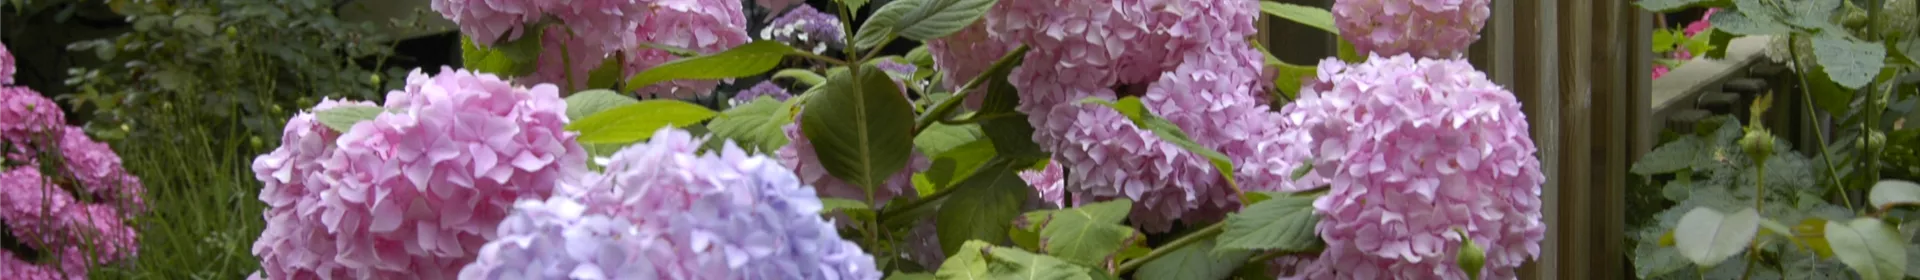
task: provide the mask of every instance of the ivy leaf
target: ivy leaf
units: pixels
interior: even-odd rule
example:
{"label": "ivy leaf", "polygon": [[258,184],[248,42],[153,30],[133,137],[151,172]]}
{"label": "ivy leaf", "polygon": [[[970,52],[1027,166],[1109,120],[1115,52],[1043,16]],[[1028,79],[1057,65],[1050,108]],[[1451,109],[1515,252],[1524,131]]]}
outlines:
{"label": "ivy leaf", "polygon": [[747,150],[768,153],[786,145],[789,141],[783,129],[784,125],[793,123],[793,108],[799,97],[783,102],[769,97],[763,96],[720,113],[708,126],[715,136],[715,141],[733,140]]}
{"label": "ivy leaf", "polygon": [[627,79],[622,92],[632,92],[659,82],[682,79],[720,79],[744,77],[756,75],[769,71],[776,67],[786,55],[796,52],[793,48],[777,41],[755,41],[715,54],[678,59],[646,70]]}
{"label": "ivy leaf", "polygon": [[1755,17],[1736,12],[1726,12],[1724,13],[1717,13],[1710,17],[1709,21],[1715,29],[1733,34],[1750,36],[1755,35],[1781,35],[1789,33],[1793,30],[1787,25],[1769,17]]}
{"label": "ivy leaf", "polygon": [[1050,256],[1034,254],[1016,248],[998,247],[984,247],[983,251],[986,252],[989,275],[988,279],[1013,280],[1082,280],[1113,279],[1113,277],[1087,267],[1078,266]]}
{"label": "ivy leaf", "polygon": [[387,112],[384,108],[372,106],[340,106],[317,112],[315,112],[316,119],[324,125],[340,133],[346,133],[356,124],[362,121],[372,120],[382,113]]}
{"label": "ivy leaf", "polygon": [[1873,280],[1888,279],[1902,279],[1906,273],[1907,258],[1906,245],[1898,233],[1878,219],[1870,218],[1859,218],[1843,224],[1836,221],[1829,221],[1825,228],[1826,236],[1837,258],[1860,274],[1863,279]]}
{"label": "ivy leaf", "polygon": [[1285,19],[1332,33],[1336,35],[1341,34],[1334,24],[1334,19],[1330,12],[1324,9],[1308,6],[1268,1],[1260,1],[1260,8],[1264,13]]}
{"label": "ivy leaf", "polygon": [[1003,158],[993,160],[954,188],[959,188],[948,196],[936,213],[937,233],[943,252],[954,253],[970,240],[983,240],[998,244],[1005,239],[1012,221],[1020,215],[1020,209],[1032,190],[1025,181],[1017,176],[1017,172],[1022,165]]}
{"label": "ivy leaf", "polygon": [[1898,180],[1884,180],[1874,185],[1869,194],[1869,200],[1874,207],[1885,209],[1900,205],[1913,205],[1920,204],[1920,185],[1913,182]]}
{"label": "ivy leaf", "polygon": [[1224,154],[1201,145],[1191,139],[1176,125],[1149,112],[1137,97],[1127,97],[1113,102],[1105,101],[1095,96],[1082,101],[1084,103],[1092,103],[1104,105],[1114,109],[1130,119],[1136,126],[1153,132],[1157,136],[1184,149],[1191,153],[1202,156],[1208,159],[1233,190],[1240,190],[1233,176],[1233,164]]}
{"label": "ivy leaf", "polygon": [[1218,238],[1219,246],[1215,252],[1231,249],[1242,250],[1267,250],[1298,251],[1310,248],[1320,241],[1314,230],[1319,218],[1314,214],[1313,202],[1319,195],[1302,195],[1270,194],[1272,198],[1249,206],[1237,213],[1233,213],[1223,222],[1227,223],[1225,229]]}
{"label": "ivy leaf", "polygon": [[1215,240],[1204,240],[1179,249],[1145,264],[1134,275],[1135,279],[1147,280],[1170,279],[1226,279],[1230,276],[1253,255],[1253,251],[1237,250],[1231,250],[1220,254],[1221,249],[1215,247]]}
{"label": "ivy leaf", "polygon": [[581,132],[576,141],[583,143],[627,143],[646,139],[662,127],[667,126],[685,127],[712,118],[716,113],[704,107],[682,101],[657,99],[638,102],[604,111],[573,122],[566,126],[566,130]]}
{"label": "ivy leaf", "polygon": [[1682,217],[1675,231],[1675,245],[1683,255],[1697,265],[1704,267],[1710,267],[1744,250],[1748,244],[1757,234],[1760,217],[1756,210],[1748,208],[1730,215],[1726,215],[1706,207],[1700,207],[1690,211]]}
{"label": "ivy leaf", "polygon": [[902,15],[898,20],[890,25],[893,30],[899,30],[899,36],[909,39],[922,41],[936,39],[949,35],[972,24],[999,0],[905,0],[909,1],[923,1],[913,11]]}
{"label": "ivy leaf", "polygon": [[1654,150],[1644,155],[1633,164],[1630,171],[1635,174],[1645,176],[1675,172],[1689,169],[1704,152],[1708,151],[1706,143],[1702,141],[1697,137],[1692,135],[1687,135],[1673,141],[1661,145]]}
{"label": "ivy leaf", "polygon": [[1649,11],[1660,13],[1669,13],[1697,7],[1724,7],[1732,4],[1727,0],[1643,0],[1634,4]]}
{"label": "ivy leaf", "polygon": [[1814,37],[1813,41],[1814,53],[1818,61],[1833,82],[1849,89],[1858,89],[1872,81],[1875,76],[1879,74],[1885,62],[1886,51],[1882,45],[1863,41],[1844,36],[1830,35]]}
{"label": "ivy leaf", "polygon": [[800,115],[803,133],[815,146],[815,151],[823,167],[832,175],[870,191],[905,166],[913,148],[911,132],[915,126],[912,106],[891,79],[879,69],[870,65],[862,65],[858,74],[840,72],[830,76],[822,96],[811,98],[805,104],[805,114]]}
{"label": "ivy leaf", "polygon": [[640,102],[632,97],[619,94],[610,90],[599,89],[579,92],[566,98],[568,118],[572,120],[581,120],[593,115],[611,109]]}
{"label": "ivy leaf", "polygon": [[1132,228],[1118,224],[1131,212],[1132,200],[1120,199],[1071,208],[1049,211],[1049,218],[1040,232],[1041,242],[1049,254],[1067,261],[1084,266],[1097,267],[1124,248],[1128,240],[1136,238],[1138,234]]}

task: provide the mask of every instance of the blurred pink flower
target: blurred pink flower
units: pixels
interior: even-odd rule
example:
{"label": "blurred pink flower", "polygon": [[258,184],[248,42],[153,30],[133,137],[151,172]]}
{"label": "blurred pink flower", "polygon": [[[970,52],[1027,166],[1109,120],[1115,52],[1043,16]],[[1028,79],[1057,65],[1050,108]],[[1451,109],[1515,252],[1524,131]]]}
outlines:
{"label": "blurred pink flower", "polygon": [[1463,56],[1469,45],[1479,38],[1478,34],[1490,16],[1490,0],[1422,0],[1414,1],[1392,0],[1336,0],[1330,10],[1334,17],[1342,38],[1353,45],[1356,52],[1362,55],[1373,53],[1383,56],[1409,54],[1417,57],[1447,59]]}

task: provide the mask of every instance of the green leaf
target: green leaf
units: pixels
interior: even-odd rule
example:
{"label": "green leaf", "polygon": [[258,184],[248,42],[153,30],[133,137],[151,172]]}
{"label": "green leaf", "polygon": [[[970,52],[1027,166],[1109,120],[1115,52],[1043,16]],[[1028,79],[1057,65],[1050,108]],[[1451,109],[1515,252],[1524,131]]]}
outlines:
{"label": "green leaf", "polygon": [[897,271],[884,278],[887,280],[931,280],[938,279],[934,274],[926,273],[902,273]]}
{"label": "green leaf", "polygon": [[863,50],[878,47],[882,47],[898,36],[899,27],[897,25],[898,21],[907,14],[926,4],[928,0],[897,0],[882,6],[876,11],[857,29],[852,47],[856,50]]}
{"label": "green leaf", "polygon": [[1081,280],[1112,279],[1112,277],[1087,267],[1078,266],[1050,256],[1034,254],[1016,248],[998,247],[985,247],[984,251],[988,260],[989,279],[1010,280]]}
{"label": "green leaf", "polygon": [[861,10],[870,0],[835,0],[835,1],[847,6],[847,9],[853,11],[857,12]]}
{"label": "green leaf", "polygon": [[772,77],[774,79],[791,79],[803,85],[811,86],[818,86],[825,83],[826,78],[814,72],[803,69],[784,69],[775,73]]}
{"label": "green leaf", "polygon": [[1637,276],[1641,279],[1651,279],[1686,268],[1688,262],[1679,254],[1677,249],[1670,247],[1643,245],[1636,247],[1633,262]]}
{"label": "green leaf", "polygon": [[824,94],[808,100],[800,117],[804,134],[815,146],[815,151],[823,167],[834,176],[868,190],[881,185],[893,174],[904,167],[913,148],[914,113],[910,103],[898,90],[897,85],[882,71],[870,65],[862,65],[857,75],[851,72],[838,72],[829,77]]}
{"label": "green leaf", "polygon": [[1664,53],[1672,51],[1675,47],[1680,36],[1676,36],[1673,29],[1662,28],[1660,29],[1656,29],[1652,38],[1653,43],[1652,47],[1652,51],[1656,53]]}
{"label": "green leaf", "polygon": [[1660,13],[1669,13],[1697,7],[1723,7],[1731,5],[1731,2],[1727,0],[1645,0],[1634,3],[1638,6],[1649,11]]}
{"label": "green leaf", "polygon": [[1874,185],[1869,194],[1869,199],[1872,206],[1883,209],[1889,208],[1900,205],[1913,205],[1920,204],[1920,185],[1913,182],[1889,179],[1881,181]]}
{"label": "green leaf", "polygon": [[915,177],[925,178],[932,187],[926,192],[920,192],[924,195],[952,186],[967,178],[996,155],[991,141],[980,139],[962,145],[935,155],[933,162],[927,170],[915,175]]}
{"label": "green leaf", "polygon": [[620,77],[623,73],[623,62],[618,55],[606,58],[598,67],[588,73],[588,87],[595,89],[609,89],[614,87],[619,81]]}
{"label": "green leaf", "polygon": [[[1002,116],[981,121],[981,127],[987,138],[992,140],[996,151],[999,155],[1012,158],[1045,158],[1050,157],[1031,138],[1035,131],[1028,119],[1028,115],[1019,112],[1016,108],[1019,104],[1018,89],[1007,80],[1011,67],[1007,70],[980,74],[987,75],[987,91],[974,94],[986,94],[978,115],[997,115]],[[1016,60],[1011,64],[1018,65],[1024,61]]]}
{"label": "green leaf", "polygon": [[1114,102],[1105,101],[1097,97],[1089,98],[1082,103],[1092,103],[1104,105],[1114,109],[1130,119],[1136,126],[1151,131],[1164,140],[1174,144],[1190,152],[1208,159],[1225,180],[1232,190],[1240,190],[1233,176],[1233,164],[1224,154],[1201,145],[1191,139],[1176,125],[1149,112],[1137,97],[1130,96]]}
{"label": "green leaf", "polygon": [[1137,234],[1132,228],[1118,224],[1131,212],[1132,200],[1120,199],[1077,207],[1048,212],[1048,219],[1040,232],[1041,242],[1049,254],[1067,261],[1084,266],[1099,267],[1126,246],[1128,240],[1136,238]]}
{"label": "green leaf", "polygon": [[1681,219],[1675,230],[1675,245],[1679,250],[1681,255],[1686,257],[1698,266],[1707,267],[1715,265],[1744,250],[1757,233],[1760,218],[1756,210],[1748,208],[1730,215],[1726,215],[1707,207],[1700,207],[1689,211]]}
{"label": "green leaf", "polygon": [[565,99],[568,107],[567,115],[570,120],[581,120],[598,113],[611,109],[640,102],[632,97],[619,94],[610,90],[599,89],[584,91],[571,95]]}
{"label": "green leaf", "polygon": [[1829,221],[1826,226],[1825,233],[1836,257],[1843,263],[1852,268],[1866,280],[1893,279],[1902,279],[1906,273],[1907,258],[1906,245],[1895,230],[1886,226],[1882,221],[1872,218],[1859,218],[1844,224],[1836,221]]}
{"label": "green leaf", "polygon": [[627,79],[622,92],[631,92],[659,82],[684,79],[720,79],[744,77],[756,75],[769,71],[778,65],[785,56],[798,51],[778,41],[755,41],[715,54],[678,59],[646,70]]}
{"label": "green leaf", "polygon": [[1636,162],[1632,166],[1630,171],[1635,174],[1645,176],[1675,172],[1689,169],[1702,154],[1709,151],[1707,145],[1696,136],[1688,135],[1661,145],[1654,150],[1644,155]]}
{"label": "green leaf", "polygon": [[836,210],[850,209],[855,210],[869,210],[871,209],[866,203],[849,199],[835,198],[821,198],[822,205],[823,207],[820,212],[825,213],[832,212]]}
{"label": "green leaf", "polygon": [[[535,71],[537,65],[535,61],[541,48],[539,40],[521,40],[492,47],[480,47],[469,38],[463,37],[461,41],[463,65],[466,69],[508,77],[515,77],[527,75]],[[540,30],[526,30],[527,35],[539,36]]]}
{"label": "green leaf", "polygon": [[1785,23],[1802,28],[1824,31],[1845,32],[1844,28],[1834,22],[1835,13],[1839,11],[1842,0],[1801,0],[1797,1],[1778,2],[1787,11],[1782,15]]}
{"label": "green leaf", "polygon": [[959,188],[947,197],[935,215],[939,241],[944,252],[953,253],[969,240],[985,240],[996,244],[1004,240],[1013,220],[1020,215],[1020,210],[1032,190],[1025,181],[1017,176],[1017,171],[1024,165],[1001,158],[994,160],[955,187]]}
{"label": "green leaf", "polygon": [[692,57],[701,55],[700,51],[674,46],[655,43],[638,43],[637,47],[648,49],[655,49],[664,51],[677,57]]}
{"label": "green leaf", "polygon": [[[1852,107],[1851,102],[1854,96],[1855,91],[1847,89],[1828,79],[1821,79],[1817,77],[1828,77],[1823,67],[1814,64],[1805,75],[1814,78],[1806,80],[1810,83],[1809,91],[1812,95],[1815,105],[1828,112],[1849,112]],[[1806,55],[1804,48],[1802,54]]]}
{"label": "green leaf", "polygon": [[1715,13],[1709,20],[1715,29],[1738,35],[1783,35],[1791,32],[1792,28],[1769,17],[1755,17],[1737,12]]}
{"label": "green leaf", "polygon": [[646,139],[662,127],[669,126],[683,127],[699,123],[715,116],[715,112],[699,105],[676,100],[655,99],[643,101],[607,110],[576,121],[566,126],[566,130],[581,132],[576,141],[583,143],[626,143]]}
{"label": "green leaf", "polygon": [[909,1],[923,1],[911,12],[903,14],[897,21],[889,25],[893,30],[897,30],[900,37],[920,41],[936,39],[949,35],[972,24],[999,0],[905,0]]}
{"label": "green leaf", "polygon": [[1833,82],[1849,89],[1858,89],[1873,81],[1874,77],[1879,74],[1885,62],[1886,51],[1882,45],[1874,43],[1860,41],[1849,37],[1839,36],[1821,36],[1813,38],[1814,53],[1818,61]]}
{"label": "green leaf", "polygon": [[1314,214],[1313,201],[1319,196],[1315,195],[1297,195],[1273,194],[1271,199],[1256,203],[1228,216],[1225,229],[1218,238],[1219,246],[1217,250],[1229,249],[1299,251],[1312,247],[1320,240],[1314,231],[1319,218]]}
{"label": "green leaf", "polygon": [[1336,35],[1341,34],[1334,24],[1334,18],[1327,10],[1315,7],[1268,1],[1260,1],[1260,9],[1267,14],[1326,31]]}
{"label": "green leaf", "polygon": [[992,247],[989,242],[977,241],[967,241],[947,258],[936,272],[935,277],[942,280],[957,279],[966,280],[989,279],[988,263],[983,254],[987,248]]}
{"label": "green leaf", "polygon": [[1706,52],[1705,57],[1712,59],[1725,59],[1731,40],[1738,36],[1721,30],[1717,28],[1709,28],[1701,34],[1696,36],[1709,36],[1707,42],[1709,51]]}
{"label": "green leaf", "polygon": [[1136,279],[1146,280],[1171,279],[1224,279],[1233,274],[1234,270],[1244,264],[1253,255],[1253,251],[1235,250],[1229,250],[1223,253],[1216,252],[1221,250],[1215,247],[1214,240],[1204,240],[1178,249],[1166,255],[1148,262],[1133,274]]}
{"label": "green leaf", "polygon": [[927,46],[923,45],[910,50],[909,52],[905,57],[910,64],[923,68],[933,67],[935,62]]}
{"label": "green leaf", "polygon": [[357,123],[373,119],[382,113],[387,112],[384,108],[372,106],[342,106],[316,112],[315,111],[316,119],[324,125],[334,130],[343,134],[347,132]]}
{"label": "green leaf", "polygon": [[1290,100],[1298,98],[1303,91],[1303,87],[1307,79],[1313,79],[1317,74],[1317,67],[1300,65],[1293,65],[1276,60],[1270,61],[1268,65],[1277,69],[1277,75],[1274,82],[1275,87],[1287,94],[1286,98]]}
{"label": "green leaf", "polygon": [[786,145],[789,141],[783,129],[785,125],[793,123],[794,105],[801,98],[794,98],[784,102],[763,96],[745,104],[739,105],[721,113],[708,126],[719,141],[733,140],[747,150],[768,153]]}
{"label": "green leaf", "polygon": [[951,125],[936,122],[932,124],[922,133],[914,139],[914,145],[923,155],[938,155],[950,150],[982,138],[983,133],[977,125]]}
{"label": "green leaf", "polygon": [[1368,54],[1362,54],[1357,52],[1354,45],[1344,39],[1338,40],[1337,58],[1342,61],[1350,63],[1357,63],[1366,62]]}

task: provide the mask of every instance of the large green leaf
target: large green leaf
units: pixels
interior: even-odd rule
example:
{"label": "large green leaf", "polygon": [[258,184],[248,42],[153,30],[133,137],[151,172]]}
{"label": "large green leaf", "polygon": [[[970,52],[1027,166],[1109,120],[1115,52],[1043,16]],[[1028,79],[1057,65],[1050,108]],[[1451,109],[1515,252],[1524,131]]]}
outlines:
{"label": "large green leaf", "polygon": [[1341,34],[1334,24],[1334,18],[1327,10],[1315,7],[1268,1],[1260,1],[1261,10],[1267,14],[1275,16],[1332,33],[1336,35]]}
{"label": "large green leaf", "polygon": [[702,106],[676,100],[657,99],[638,102],[604,111],[573,122],[566,127],[567,130],[581,132],[577,139],[580,143],[626,143],[646,139],[662,127],[669,126],[683,127],[699,123],[713,117],[716,113]]}
{"label": "large green leaf", "polygon": [[1885,180],[1874,185],[1869,194],[1869,200],[1872,206],[1879,208],[1887,208],[1899,205],[1920,205],[1920,185],[1913,182],[1900,180]]}
{"label": "large green leaf", "polygon": [[917,180],[923,179],[927,181],[928,188],[918,192],[924,195],[955,185],[976,171],[996,155],[991,141],[980,139],[959,146],[936,155],[928,169],[914,175]]}
{"label": "large green leaf", "polygon": [[1644,0],[1634,3],[1645,10],[1661,13],[1665,13],[1674,12],[1697,7],[1723,7],[1731,5],[1730,0]]}
{"label": "large green leaf", "polygon": [[1793,30],[1787,25],[1769,17],[1756,17],[1736,12],[1717,13],[1708,20],[1715,29],[1738,35],[1780,35],[1789,33]]}
{"label": "large green leaf", "polygon": [[1300,251],[1312,247],[1320,240],[1314,231],[1319,218],[1314,213],[1313,201],[1319,196],[1303,195],[1268,194],[1274,198],[1253,204],[1238,212],[1229,215],[1225,229],[1218,238],[1219,245],[1218,250],[1230,249]]}
{"label": "large green leaf", "polygon": [[810,87],[814,86],[818,86],[824,83],[826,78],[812,71],[801,69],[783,69],[775,73],[771,78],[778,79],[791,79],[799,83]]}
{"label": "large green leaf", "polygon": [[614,87],[620,80],[620,76],[624,74],[624,61],[621,56],[611,56],[604,59],[602,63],[588,73],[577,73],[574,75],[588,75],[587,86],[592,89],[609,89]]}
{"label": "large green leaf", "polygon": [[923,1],[910,12],[904,14],[894,22],[889,25],[891,30],[897,30],[900,37],[915,40],[931,40],[949,35],[972,24],[999,0],[905,0],[909,1]]}
{"label": "large green leaf", "polygon": [[1817,30],[1824,32],[1846,32],[1845,28],[1835,23],[1835,13],[1840,11],[1843,0],[1799,0],[1797,1],[1784,1],[1778,3],[1786,10],[1782,17],[1787,24],[1806,29]]}
{"label": "large green leaf", "polygon": [[984,250],[988,259],[989,279],[1016,280],[1082,280],[1113,279],[1113,277],[1088,267],[1080,266],[1049,256],[1030,253],[1016,248],[1000,247],[988,247]]}
{"label": "large green leaf", "polygon": [[[1019,112],[1016,108],[1019,104],[1018,89],[1007,80],[1011,67],[1007,70],[980,74],[987,75],[987,91],[974,94],[986,94],[980,111],[975,115],[984,116],[999,116],[981,121],[981,126],[986,136],[994,142],[995,149],[999,155],[1015,158],[1045,158],[1049,156],[1031,138],[1035,131],[1028,119],[1028,115]],[[1016,57],[1013,65],[1018,65],[1024,61]]]}
{"label": "large green leaf", "polygon": [[980,241],[967,241],[944,261],[935,275],[936,279],[949,280],[975,280],[990,279],[988,264],[983,254],[987,248],[991,248],[991,244]]}
{"label": "large green leaf", "polygon": [[1643,176],[1681,171],[1689,169],[1696,162],[1697,158],[1710,150],[1705,142],[1701,141],[1697,136],[1687,135],[1678,139],[1661,145],[1654,150],[1644,155],[1632,165],[1631,172]]}
{"label": "large green leaf", "polygon": [[338,132],[343,133],[347,132],[351,129],[353,125],[363,121],[372,120],[382,113],[387,112],[384,108],[373,106],[342,106],[316,112],[315,111],[316,119],[324,125]]}
{"label": "large green leaf", "polygon": [[1826,237],[1830,244],[1836,257],[1843,263],[1852,268],[1864,279],[1870,280],[1893,279],[1902,279],[1906,273],[1907,258],[1906,245],[1894,229],[1886,226],[1882,221],[1872,218],[1858,218],[1844,224],[1836,221],[1828,221],[1825,230]]}
{"label": "large green leaf", "polygon": [[1132,121],[1136,126],[1150,131],[1163,140],[1176,145],[1189,152],[1207,158],[1233,190],[1240,190],[1233,176],[1233,165],[1228,157],[1222,153],[1199,144],[1190,138],[1176,125],[1150,112],[1138,98],[1129,96],[1116,101],[1107,101],[1094,96],[1081,102],[1085,103],[1091,103],[1104,105],[1114,109]]}
{"label": "large green leaf", "polygon": [[1858,89],[1873,81],[1874,77],[1879,74],[1884,66],[1887,54],[1885,48],[1880,44],[1861,41],[1845,36],[1829,35],[1813,37],[1814,53],[1823,69],[1835,84],[1851,89]]}
{"label": "large green leaf", "polygon": [[979,127],[971,124],[963,125],[952,125],[940,123],[934,123],[928,127],[918,136],[914,140],[915,147],[924,155],[937,155],[952,149],[969,143],[982,138],[982,133]]}
{"label": "large green leaf", "polygon": [[[542,49],[542,45],[538,39],[523,39],[501,44],[495,44],[491,47],[482,47],[463,35],[462,41],[462,64],[465,69],[508,77],[524,76],[535,71],[537,65],[535,61]],[[540,38],[542,30],[534,28],[527,28],[522,38]]]}
{"label": "large green leaf", "polygon": [[847,6],[848,10],[857,12],[869,2],[869,0],[835,0],[835,1]]}
{"label": "large green leaf", "polygon": [[1076,264],[1093,267],[1100,267],[1128,244],[1128,240],[1136,238],[1137,234],[1132,228],[1118,224],[1128,215],[1133,201],[1125,199],[1120,199],[1049,212],[1049,216],[1040,232],[1041,240],[1048,254]]}
{"label": "large green leaf", "polygon": [[836,177],[869,190],[884,183],[890,176],[904,167],[913,149],[912,132],[915,126],[913,108],[894,82],[882,71],[870,65],[862,65],[861,71],[840,72],[830,76],[822,96],[812,97],[804,104],[805,108],[800,116],[803,132],[815,147],[816,154],[824,168]]}
{"label": "large green leaf", "polygon": [[755,41],[715,54],[678,59],[646,70],[627,79],[622,92],[631,92],[659,82],[683,79],[720,79],[744,77],[756,75],[769,71],[776,67],[785,56],[798,51],[778,41]]}
{"label": "large green leaf", "polygon": [[1674,232],[1674,243],[1680,254],[1700,266],[1713,266],[1744,250],[1750,241],[1754,239],[1758,231],[1760,217],[1756,210],[1748,208],[1730,215],[1726,215],[1705,206],[1688,211],[1681,219]]}
{"label": "large green leaf", "polygon": [[793,122],[793,110],[799,98],[795,98],[785,102],[778,101],[770,97],[763,96],[745,104],[739,105],[721,113],[707,126],[715,136],[715,140],[733,140],[747,150],[768,153],[786,145],[789,141],[782,127]]}
{"label": "large green leaf", "polygon": [[1176,250],[1166,255],[1147,263],[1134,273],[1134,279],[1146,280],[1173,279],[1227,279],[1234,271],[1245,263],[1253,255],[1253,251],[1237,250],[1226,250],[1222,252],[1216,252],[1222,250],[1215,247],[1215,240],[1204,240]]}
{"label": "large green leaf", "polygon": [[598,113],[611,109],[629,105],[640,102],[636,99],[608,90],[601,89],[584,91],[574,94],[566,98],[567,108],[567,115],[570,120],[581,120]]}
{"label": "large green leaf", "polygon": [[947,197],[936,214],[938,236],[943,252],[953,253],[969,240],[985,240],[996,244],[1004,240],[1013,220],[1020,215],[1020,209],[1032,190],[1016,173],[1024,165],[1001,158],[992,161],[956,186],[957,190]]}
{"label": "large green leaf", "polygon": [[896,25],[901,18],[918,9],[920,5],[925,5],[928,0],[898,0],[887,4],[881,7],[870,16],[857,30],[853,40],[853,49],[860,50],[882,47],[898,36],[900,30]]}

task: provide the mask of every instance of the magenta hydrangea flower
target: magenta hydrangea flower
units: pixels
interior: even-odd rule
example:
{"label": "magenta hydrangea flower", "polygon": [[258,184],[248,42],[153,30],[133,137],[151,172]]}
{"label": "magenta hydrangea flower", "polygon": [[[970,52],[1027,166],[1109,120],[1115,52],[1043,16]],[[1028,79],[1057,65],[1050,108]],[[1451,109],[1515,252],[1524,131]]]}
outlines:
{"label": "magenta hydrangea flower", "polygon": [[145,202],[141,196],[144,192],[143,184],[138,179],[123,168],[121,158],[106,144],[91,140],[80,127],[67,127],[59,144],[67,174],[77,179],[80,189],[86,193],[101,196],[122,211],[136,212],[145,210]]}
{"label": "magenta hydrangea flower", "polygon": [[6,85],[14,83],[13,77],[17,70],[15,64],[15,59],[6,46],[2,43],[0,43],[0,85]]}
{"label": "magenta hydrangea flower", "polygon": [[[133,227],[125,221],[134,213],[121,211],[112,201],[84,202],[75,199],[72,188],[56,184],[57,180],[43,175],[37,166],[27,165],[0,173],[0,218],[8,227],[5,232],[30,249],[62,259],[63,271],[70,273],[82,273],[88,266],[115,262],[133,257],[137,251],[136,234]],[[57,274],[49,264],[21,269]],[[90,198],[94,194],[82,192]],[[82,248],[92,248],[88,252]]]}
{"label": "magenta hydrangea flower", "polygon": [[[635,32],[639,41],[654,44],[690,50],[705,54],[717,53],[744,44],[750,40],[746,30],[746,23],[741,1],[725,0],[654,0],[651,16],[641,23]],[[682,98],[709,94],[721,81],[701,80],[675,80],[649,86],[638,91],[639,95],[667,98]],[[644,46],[628,48],[625,69],[631,75],[678,58],[665,50]]]}
{"label": "magenta hydrangea flower", "polygon": [[[513,201],[523,198],[539,199],[549,196],[557,182],[585,172],[586,152],[575,142],[573,133],[564,131],[566,106],[554,85],[544,84],[526,89],[493,76],[448,68],[431,77],[414,70],[403,89],[390,92],[379,116],[357,123],[344,133],[327,132],[305,113],[289,122],[284,146],[255,160],[256,177],[267,184],[260,197],[272,207],[265,214],[269,225],[253,247],[267,278],[335,277],[340,278],[448,278],[472,260],[481,245],[494,238],[496,224],[506,217]],[[335,102],[317,108],[363,105]]]}
{"label": "magenta hydrangea flower", "polygon": [[647,2],[638,0],[435,0],[430,3],[432,9],[459,26],[462,32],[470,37],[481,47],[504,41],[518,40],[530,24],[549,19],[559,22],[557,28],[551,28],[545,32],[579,34],[581,43],[575,51],[608,53],[633,44],[635,38],[628,32],[647,17]]}
{"label": "magenta hydrangea flower", "polygon": [[60,131],[65,125],[64,113],[53,101],[42,96],[37,92],[25,87],[5,86],[0,86],[0,142],[24,142],[37,138],[57,137],[48,135],[52,132]]}
{"label": "magenta hydrangea flower", "polygon": [[1330,10],[1343,38],[1354,46],[1355,51],[1362,54],[1373,53],[1383,56],[1406,54],[1426,58],[1454,58],[1462,56],[1472,42],[1479,38],[1479,33],[1490,15],[1490,0],[1336,0]]}
{"label": "magenta hydrangea flower", "polygon": [[542,9],[546,0],[434,0],[429,4],[432,9],[458,25],[463,33],[470,37],[478,44],[485,46],[505,40],[518,40],[524,32],[523,26],[538,21],[546,16]]}
{"label": "magenta hydrangea flower", "polygon": [[54,268],[52,264],[37,264],[21,259],[12,252],[0,250],[0,275],[6,275],[9,279],[30,280],[54,280],[85,279],[87,264],[84,258],[84,254],[77,248],[65,248],[59,255],[61,259],[59,268]]}
{"label": "magenta hydrangea flower", "polygon": [[821,12],[808,5],[800,5],[773,20],[769,25],[760,31],[759,37],[764,40],[775,40],[803,50],[808,50],[816,54],[823,54],[830,49],[844,48],[844,27],[837,16]]}
{"label": "magenta hydrangea flower", "polygon": [[1297,275],[1312,279],[1337,278],[1348,279],[1421,278],[1466,279],[1454,261],[1462,238],[1471,238],[1486,249],[1486,261],[1481,276],[1496,279],[1512,279],[1513,269],[1538,256],[1545,229],[1541,213],[1540,186],[1544,180],[1520,105],[1512,94],[1493,83],[1463,59],[1417,59],[1405,54],[1391,57],[1373,56],[1363,64],[1345,65],[1333,59],[1322,61],[1317,78],[1296,101],[1282,110],[1287,118],[1304,120],[1299,128],[1310,133],[1316,154],[1314,171],[1331,186],[1328,194],[1315,201],[1315,211],[1322,217],[1316,229],[1328,248]]}
{"label": "magenta hydrangea flower", "polygon": [[853,243],[841,239],[833,226],[817,214],[823,207],[814,191],[769,157],[750,155],[730,142],[719,151],[701,154],[696,151],[706,140],[673,128],[662,128],[646,143],[625,148],[613,155],[604,174],[585,175],[579,185],[563,188],[562,194],[546,200],[521,200],[512,216],[499,225],[500,238],[482,247],[480,259],[460,272],[463,279],[575,278],[580,279],[879,279],[881,275],[872,258]]}

